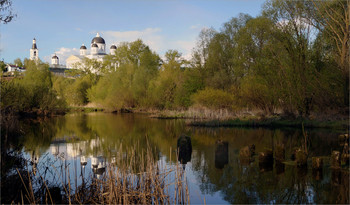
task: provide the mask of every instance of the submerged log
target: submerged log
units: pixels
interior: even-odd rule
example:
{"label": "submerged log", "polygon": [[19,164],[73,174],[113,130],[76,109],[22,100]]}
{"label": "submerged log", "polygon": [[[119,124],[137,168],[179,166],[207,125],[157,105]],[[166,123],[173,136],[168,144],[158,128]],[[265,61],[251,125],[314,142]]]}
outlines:
{"label": "submerged log", "polygon": [[255,146],[253,143],[252,145],[246,146],[242,148],[241,149],[239,153],[239,156],[242,158],[248,158],[252,157],[255,153]]}
{"label": "submerged log", "polygon": [[280,145],[276,145],[275,148],[274,152],[275,159],[277,162],[281,162],[285,161],[285,149],[283,144],[278,144]]}
{"label": "submerged log", "polygon": [[304,151],[300,149],[299,148],[296,152],[296,158],[297,166],[300,167],[307,166],[307,153]]}
{"label": "submerged log", "polygon": [[191,138],[188,136],[182,135],[178,138],[177,142],[178,156],[178,160],[179,160],[181,164],[185,164],[191,160],[192,149]]}
{"label": "submerged log", "polygon": [[345,165],[349,165],[350,157],[350,155],[348,154],[342,154],[341,158],[341,162],[345,164]]}
{"label": "submerged log", "polygon": [[331,155],[331,168],[337,169],[340,168],[341,163],[340,152],[338,151],[333,151]]}
{"label": "submerged log", "polygon": [[312,172],[312,174],[315,180],[318,181],[322,180],[323,178],[323,170],[321,169],[313,169]]}
{"label": "submerged log", "polygon": [[290,159],[294,161],[296,160],[296,153],[299,148],[293,148]]}
{"label": "submerged log", "polygon": [[228,165],[228,142],[219,140],[221,141],[219,141],[216,142],[215,157],[215,167],[219,169],[225,168],[224,167],[227,163]]}
{"label": "submerged log", "polygon": [[280,162],[276,161],[275,166],[276,174],[279,175],[285,172],[285,164]]}
{"label": "submerged log", "polygon": [[255,153],[255,146],[254,144],[247,146],[246,146],[242,148],[241,149],[239,153],[239,156],[241,164],[248,164],[253,161],[253,160],[252,156],[253,157]]}
{"label": "submerged log", "polygon": [[273,154],[272,150],[268,149],[267,148],[264,152],[260,152],[259,155],[259,164],[273,164]]}
{"label": "submerged log", "polygon": [[345,144],[343,143],[349,142],[349,135],[347,134],[343,134],[338,136],[340,146],[343,146]]}
{"label": "submerged log", "polygon": [[345,164],[345,165],[349,165],[350,158],[348,157],[350,157],[349,154],[349,146],[347,142],[344,144],[344,145],[341,157],[341,162]]}
{"label": "submerged log", "polygon": [[323,166],[323,158],[317,157],[312,157],[312,168],[315,170],[322,170]]}

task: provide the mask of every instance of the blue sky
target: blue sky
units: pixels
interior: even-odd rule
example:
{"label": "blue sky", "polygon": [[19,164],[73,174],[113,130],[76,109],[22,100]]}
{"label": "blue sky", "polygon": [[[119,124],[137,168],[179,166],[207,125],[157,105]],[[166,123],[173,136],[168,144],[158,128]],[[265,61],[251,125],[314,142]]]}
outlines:
{"label": "blue sky", "polygon": [[202,28],[211,27],[218,30],[222,25],[233,17],[237,17],[239,13],[247,13],[254,17],[259,15],[264,1],[260,0],[166,0],[128,0],[122,1],[109,0],[13,0],[13,9],[17,14],[17,18],[8,24],[0,24],[0,59],[10,63],[17,58],[29,58],[29,51],[34,37],[36,38],[40,58],[47,62],[55,52],[60,59],[60,63],[65,64],[65,59],[72,54],[78,54],[80,45],[85,44],[89,50],[91,39],[99,32],[106,42],[108,52],[111,44],[117,44],[124,41],[130,42],[141,38],[153,50],[162,55],[169,49],[177,49],[187,58],[191,56],[191,51],[194,46],[199,33]]}

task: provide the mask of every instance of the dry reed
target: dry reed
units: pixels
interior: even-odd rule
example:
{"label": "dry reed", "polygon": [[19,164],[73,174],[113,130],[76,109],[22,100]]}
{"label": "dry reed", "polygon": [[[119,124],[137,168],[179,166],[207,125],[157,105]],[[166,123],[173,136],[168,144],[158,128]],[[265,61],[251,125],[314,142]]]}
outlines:
{"label": "dry reed", "polygon": [[[41,183],[41,188],[46,189],[45,193],[36,189],[31,180],[26,183],[22,180],[26,188],[25,198],[27,199],[27,203],[34,204],[43,203],[84,204],[141,204],[190,204],[188,187],[185,173],[180,164],[176,163],[171,165],[162,164],[161,161],[155,159],[152,148],[149,144],[144,152],[138,152],[139,146],[137,143],[133,148],[128,150],[128,161],[119,156],[118,166],[111,163],[106,166],[106,171],[101,178],[95,178],[91,176],[87,179],[82,176],[81,184],[73,189],[69,172],[69,165],[59,171],[55,166],[53,168],[59,178],[60,184],[50,185],[46,184],[46,180],[39,174],[41,180],[34,183]],[[55,198],[50,191],[49,186],[59,187],[63,194],[59,199]],[[28,171],[29,179],[35,180],[39,178],[34,177],[34,173]],[[169,193],[169,190],[174,190],[173,198]],[[122,144],[120,148],[122,154]]]}

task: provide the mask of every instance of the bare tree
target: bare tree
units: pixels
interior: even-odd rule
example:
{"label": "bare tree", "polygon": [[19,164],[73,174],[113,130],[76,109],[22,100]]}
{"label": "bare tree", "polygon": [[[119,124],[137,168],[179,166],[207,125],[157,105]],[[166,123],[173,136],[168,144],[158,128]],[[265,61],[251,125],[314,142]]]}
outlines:
{"label": "bare tree", "polygon": [[16,14],[13,13],[12,8],[12,1],[10,0],[0,0],[0,23],[6,24],[13,20],[14,17],[16,17]]}

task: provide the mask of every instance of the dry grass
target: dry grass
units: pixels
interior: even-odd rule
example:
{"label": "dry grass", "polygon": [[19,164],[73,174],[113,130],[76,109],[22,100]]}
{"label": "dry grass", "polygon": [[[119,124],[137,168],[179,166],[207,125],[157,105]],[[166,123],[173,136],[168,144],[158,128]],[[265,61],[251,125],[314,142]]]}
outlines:
{"label": "dry grass", "polygon": [[[67,178],[68,183],[63,182],[67,179],[62,179],[63,174],[54,167],[53,168],[57,176],[60,176],[60,184],[52,185],[46,184],[46,180],[41,176],[39,170],[34,178],[34,172],[28,172],[29,182],[22,181],[25,186],[25,192],[22,197],[27,200],[15,203],[22,203],[39,204],[37,203],[64,204],[190,204],[189,193],[185,173],[180,164],[166,165],[155,159],[151,148],[148,144],[146,152],[139,153],[137,144],[131,151],[131,156],[127,157],[131,160],[120,160],[115,164],[107,164],[106,171],[101,178],[95,178],[91,176],[88,178],[82,178],[82,183],[73,189],[70,177]],[[57,193],[52,193],[53,187],[59,187],[59,193],[65,193],[57,197]],[[62,170],[69,176],[69,166]],[[175,193],[168,193],[171,189]],[[21,174],[18,172],[21,178]]]}

